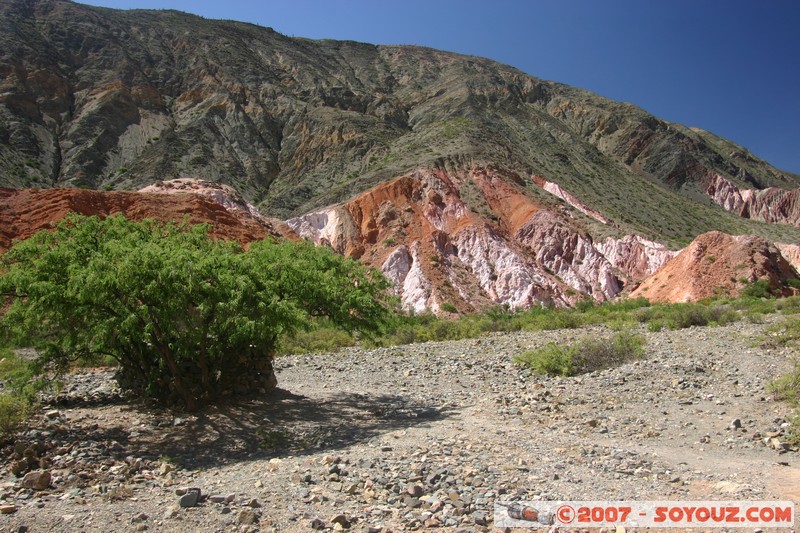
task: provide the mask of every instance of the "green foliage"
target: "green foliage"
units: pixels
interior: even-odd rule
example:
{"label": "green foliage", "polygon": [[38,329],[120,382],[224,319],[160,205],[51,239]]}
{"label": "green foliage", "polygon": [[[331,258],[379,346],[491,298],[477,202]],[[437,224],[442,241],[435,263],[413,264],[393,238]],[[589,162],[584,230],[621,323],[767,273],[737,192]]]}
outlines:
{"label": "green foliage", "polygon": [[245,378],[272,376],[271,362],[279,340],[311,327],[314,317],[327,317],[333,325],[346,331],[378,332],[387,315],[383,292],[389,283],[378,273],[367,271],[351,260],[344,259],[327,249],[307,243],[260,241],[245,251],[237,244],[208,238],[208,227],[152,221],[134,222],[118,216],[103,219],[73,215],[51,232],[42,232],[10,249],[3,258],[5,272],[0,279],[0,293],[17,296],[0,325],[14,341],[36,347],[42,362],[64,371],[75,359],[109,356],[120,363],[124,385],[165,403],[181,402],[190,410],[231,390]]}
{"label": "green foliage", "polygon": [[0,440],[5,440],[10,438],[21,424],[27,417],[29,405],[24,399],[9,393],[4,392],[0,394]]}
{"label": "green foliage", "polygon": [[786,441],[795,446],[800,445],[800,360],[795,360],[793,369],[776,380],[768,386],[768,390],[775,395],[775,400],[786,401],[795,407],[795,413],[790,420],[790,428],[786,436]]}
{"label": "green foliage", "polygon": [[456,313],[458,312],[457,308],[453,305],[447,302],[443,303],[442,303],[440,307],[442,311],[444,311],[450,313]]}
{"label": "green foliage", "polygon": [[514,359],[516,363],[530,368],[533,372],[541,375],[562,376],[571,376],[617,366],[629,361],[641,358],[644,353],[643,347],[645,342],[644,338],[627,331],[620,331],[609,339],[597,338],[585,338],[572,345],[566,346],[550,343],[538,349],[521,354]]}
{"label": "green foliage", "polygon": [[796,318],[790,318],[769,326],[766,330],[765,334],[766,336],[761,343],[763,347],[780,347],[791,346],[796,347],[800,338],[800,319]]}
{"label": "green foliage", "polygon": [[7,347],[0,347],[0,382],[2,382],[2,392],[0,392],[0,440],[10,439],[16,430],[26,419],[31,409],[40,384],[31,380],[34,376],[34,366],[32,362],[17,355]]}
{"label": "green foliage", "polygon": [[15,354],[9,348],[0,349],[0,380],[3,384],[3,391],[12,395],[28,404],[33,403],[37,392],[43,388],[44,382],[35,379],[38,368],[34,361],[26,359]]}
{"label": "green foliage", "polygon": [[728,305],[709,305],[702,303],[686,303],[682,304],[662,305],[645,308],[636,314],[639,321],[647,323],[649,331],[659,331],[665,328],[673,330],[697,326],[722,325],[734,322],[740,319],[739,313]]}
{"label": "green foliage", "polygon": [[795,360],[793,369],[773,382],[768,386],[768,390],[775,395],[775,399],[784,400],[797,404],[800,400],[800,360]]}
{"label": "green foliage", "polygon": [[564,346],[553,343],[549,343],[544,346],[536,350],[525,352],[515,357],[513,361],[517,364],[528,367],[535,373],[540,375],[559,376],[572,376],[576,374],[575,365],[575,358],[577,351],[577,346]]}
{"label": "green foliage", "polygon": [[763,279],[759,279],[742,289],[740,293],[742,297],[755,298],[768,298],[772,296],[768,280]]}
{"label": "green foliage", "polygon": [[280,342],[277,349],[277,354],[282,355],[313,353],[331,352],[341,348],[355,345],[356,340],[352,334],[345,331],[339,330],[327,323],[325,326],[314,329],[310,331],[301,331],[291,337],[287,337]]}

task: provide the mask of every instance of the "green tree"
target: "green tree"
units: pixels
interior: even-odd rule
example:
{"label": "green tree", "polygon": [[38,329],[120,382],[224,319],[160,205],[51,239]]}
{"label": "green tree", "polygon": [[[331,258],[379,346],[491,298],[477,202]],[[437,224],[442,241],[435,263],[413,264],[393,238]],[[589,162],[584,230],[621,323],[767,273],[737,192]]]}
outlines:
{"label": "green tree", "polygon": [[246,252],[238,243],[210,239],[207,227],[152,221],[132,222],[119,215],[102,219],[71,215],[53,231],[45,231],[17,244],[2,257],[0,292],[14,300],[0,323],[3,332],[14,342],[37,348],[42,363],[63,370],[78,358],[111,357],[120,363],[120,384],[164,403],[183,403],[190,411],[226,393],[275,388],[276,383],[272,363],[278,339],[311,327],[315,317],[327,317],[332,324],[347,331],[378,332],[388,315],[384,298],[387,281],[380,273],[366,270],[357,263],[306,242],[275,242],[269,239],[252,244]]}

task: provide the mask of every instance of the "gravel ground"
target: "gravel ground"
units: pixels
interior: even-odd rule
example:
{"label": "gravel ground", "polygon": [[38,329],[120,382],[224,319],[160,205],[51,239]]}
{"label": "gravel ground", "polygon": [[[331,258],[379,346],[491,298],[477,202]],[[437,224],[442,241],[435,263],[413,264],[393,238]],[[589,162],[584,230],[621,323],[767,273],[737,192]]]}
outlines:
{"label": "gravel ground", "polygon": [[765,324],[741,324],[645,334],[647,359],[575,378],[539,378],[511,364],[513,355],[551,341],[565,343],[586,335],[611,335],[606,328],[492,335],[479,339],[368,350],[353,348],[334,353],[287,357],[277,360],[279,389],[265,398],[233,403],[193,415],[151,410],[117,394],[106,371],[77,374],[62,394],[72,399],[69,405],[47,408],[4,454],[0,493],[0,531],[288,531],[343,530],[384,533],[409,530],[492,531],[493,502],[513,500],[699,500],[800,500],[800,457],[780,440],[789,407],[770,398],[764,387],[793,364],[790,350],[757,347]]}

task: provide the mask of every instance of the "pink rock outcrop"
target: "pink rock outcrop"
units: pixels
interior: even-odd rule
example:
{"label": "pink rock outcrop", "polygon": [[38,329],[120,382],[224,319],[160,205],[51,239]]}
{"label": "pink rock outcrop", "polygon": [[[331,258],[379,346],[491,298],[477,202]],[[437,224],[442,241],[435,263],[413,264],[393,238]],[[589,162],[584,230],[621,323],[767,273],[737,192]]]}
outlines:
{"label": "pink rock outcrop", "polygon": [[785,286],[788,280],[797,277],[797,272],[784,257],[776,246],[759,237],[746,235],[733,236],[717,231],[712,231],[701,235],[631,293],[631,297],[643,297],[655,302],[687,302],[715,296],[738,296],[743,288],[757,280],[763,279],[768,281],[772,289],[777,292],[792,292]]}
{"label": "pink rock outcrop", "polygon": [[[393,282],[396,291],[406,309],[439,311],[445,303],[466,311],[497,305],[525,308],[544,303],[567,306],[585,296],[603,301],[618,295],[629,282],[643,279],[675,254],[664,247],[634,235],[596,243],[590,235],[574,226],[570,220],[531,200],[519,187],[519,179],[495,168],[476,167],[465,171],[448,173],[437,169],[419,170],[378,186],[342,204],[288,220],[289,227],[300,235],[381,269]],[[461,195],[467,182],[480,197],[481,213],[473,211]]]}
{"label": "pink rock outcrop", "polygon": [[733,183],[717,174],[711,177],[705,192],[718,204],[724,208],[742,217],[772,223],[779,223],[800,226],[800,190],[789,190],[772,187],[761,190],[755,189],[741,189]]}

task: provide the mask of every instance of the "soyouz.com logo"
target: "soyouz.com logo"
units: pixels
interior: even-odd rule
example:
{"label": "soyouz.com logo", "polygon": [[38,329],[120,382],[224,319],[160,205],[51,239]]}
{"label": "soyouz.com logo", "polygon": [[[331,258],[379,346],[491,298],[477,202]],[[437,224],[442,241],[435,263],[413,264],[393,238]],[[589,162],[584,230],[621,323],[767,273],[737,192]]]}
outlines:
{"label": "soyouz.com logo", "polygon": [[789,501],[571,501],[531,501],[527,502],[496,502],[494,509],[494,527],[521,527],[526,528],[552,526],[594,527],[613,526],[640,527],[766,527],[791,527],[795,524],[794,503]]}

